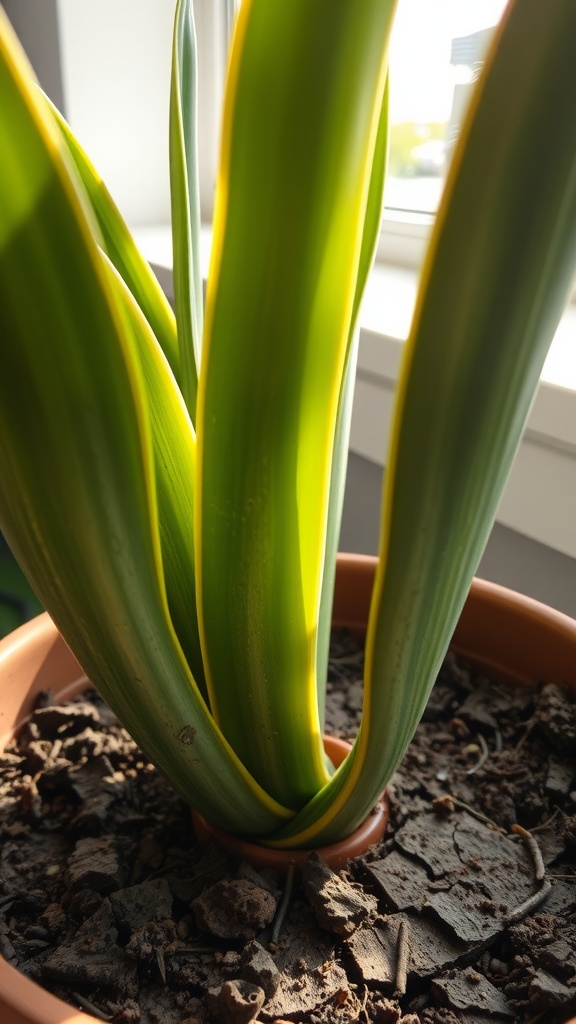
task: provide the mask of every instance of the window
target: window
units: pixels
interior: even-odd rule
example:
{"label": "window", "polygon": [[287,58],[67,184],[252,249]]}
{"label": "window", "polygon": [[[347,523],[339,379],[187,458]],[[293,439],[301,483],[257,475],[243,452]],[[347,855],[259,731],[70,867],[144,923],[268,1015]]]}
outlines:
{"label": "window", "polygon": [[385,212],[379,250],[380,259],[406,266],[419,266],[432,220],[438,206],[450,157],[475,76],[489,44],[493,27],[502,15],[507,0],[438,0],[433,5],[427,0],[401,0],[398,6],[390,53],[391,81],[391,137],[389,170],[385,195]]}
{"label": "window", "polygon": [[417,213],[432,214],[436,211],[442,188],[445,172],[469,96],[475,73],[482,61],[492,34],[492,29],[502,14],[506,0],[442,0],[433,4],[426,0],[404,0],[399,4],[391,47],[391,141],[389,175],[386,191],[386,206],[392,210]]}
{"label": "window", "polygon": [[[62,111],[107,184],[130,226],[169,224],[170,215],[168,155],[168,112],[174,0],[101,0],[96,4],[91,0],[4,0],[4,7],[29,56],[44,89]],[[210,221],[217,159],[219,126],[229,32],[232,26],[233,0],[194,0],[199,47],[199,98],[200,168],[203,214]]]}

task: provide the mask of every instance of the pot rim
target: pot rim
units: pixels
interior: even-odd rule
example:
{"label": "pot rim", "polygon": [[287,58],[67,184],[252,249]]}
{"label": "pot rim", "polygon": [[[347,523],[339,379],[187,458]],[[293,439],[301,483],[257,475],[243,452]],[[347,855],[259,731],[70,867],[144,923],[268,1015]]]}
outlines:
{"label": "pot rim", "polygon": [[[474,577],[450,645],[458,654],[502,678],[521,683],[532,683],[540,679],[576,688],[576,619],[537,600],[498,584]],[[339,554],[336,583],[333,622],[335,626],[350,625],[354,632],[360,633],[369,613],[372,582],[378,561],[377,556]],[[514,665],[509,664],[511,634],[521,632],[521,642],[514,644]],[[476,635],[482,631],[482,651],[478,653]]]}

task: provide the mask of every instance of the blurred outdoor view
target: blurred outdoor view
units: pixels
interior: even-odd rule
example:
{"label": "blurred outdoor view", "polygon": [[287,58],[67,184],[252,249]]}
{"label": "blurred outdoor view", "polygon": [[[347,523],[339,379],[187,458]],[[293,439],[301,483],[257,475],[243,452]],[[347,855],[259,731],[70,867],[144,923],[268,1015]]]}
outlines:
{"label": "blurred outdoor view", "polygon": [[391,140],[389,172],[385,196],[385,207],[395,210],[422,213],[435,213],[442,190],[445,172],[471,90],[471,85],[489,44],[493,26],[499,21],[507,0],[413,0],[399,0],[390,56],[391,78]]}

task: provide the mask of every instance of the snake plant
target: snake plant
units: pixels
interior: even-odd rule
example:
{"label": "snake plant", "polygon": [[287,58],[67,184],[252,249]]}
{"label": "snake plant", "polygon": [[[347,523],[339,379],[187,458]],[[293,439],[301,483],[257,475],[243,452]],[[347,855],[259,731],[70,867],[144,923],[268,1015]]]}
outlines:
{"label": "snake plant", "polygon": [[398,389],[383,499],[380,556],[368,630],[362,723],[351,754],[335,773],[325,759],[321,738],[331,599],[343,487],[361,300],[379,232],[387,146],[388,44],[396,0],[243,0],[235,29],[226,87],[211,259],[204,307],[199,255],[194,29],[191,0],[177,0],[170,113],[170,151],[176,300],[173,314],[101,180],[64,120],[38,89],[4,14],[0,19],[0,527],[43,603],[88,675],[156,765],[193,806],[216,824],[278,847],[311,847],[343,837],[369,812],[397,765],[417,725],[483,550],[548,349],[572,283],[576,253],[576,6],[572,0],[512,1],[497,32],[457,145],[425,265]]}

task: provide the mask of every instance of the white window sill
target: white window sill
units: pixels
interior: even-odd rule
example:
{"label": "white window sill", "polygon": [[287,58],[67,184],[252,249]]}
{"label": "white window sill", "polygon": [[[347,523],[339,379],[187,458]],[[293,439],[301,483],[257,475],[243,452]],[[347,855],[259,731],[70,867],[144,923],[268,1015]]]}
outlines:
{"label": "white window sill", "polygon": [[[576,556],[576,306],[572,303],[564,313],[545,364],[539,388],[529,420],[497,517],[499,522],[572,557]],[[385,465],[389,424],[403,344],[408,334],[416,296],[417,272],[412,269],[378,263],[372,272],[361,313],[361,337],[350,448],[356,453],[380,465]],[[172,297],[172,254],[169,228],[163,226],[136,229],[134,233],[143,253],[152,265],[168,295]],[[207,274],[211,233],[206,228],[202,238],[202,270]]]}

